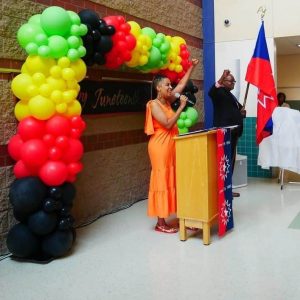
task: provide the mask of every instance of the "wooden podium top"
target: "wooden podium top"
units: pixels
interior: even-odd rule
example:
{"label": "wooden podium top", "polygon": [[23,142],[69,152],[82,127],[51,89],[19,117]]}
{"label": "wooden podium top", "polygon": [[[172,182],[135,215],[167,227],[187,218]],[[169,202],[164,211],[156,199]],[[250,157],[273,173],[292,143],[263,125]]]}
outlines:
{"label": "wooden podium top", "polygon": [[215,129],[208,129],[204,130],[199,130],[195,131],[182,134],[178,136],[174,137],[175,140],[187,138],[191,137],[195,137],[205,135],[215,134],[218,131]]}

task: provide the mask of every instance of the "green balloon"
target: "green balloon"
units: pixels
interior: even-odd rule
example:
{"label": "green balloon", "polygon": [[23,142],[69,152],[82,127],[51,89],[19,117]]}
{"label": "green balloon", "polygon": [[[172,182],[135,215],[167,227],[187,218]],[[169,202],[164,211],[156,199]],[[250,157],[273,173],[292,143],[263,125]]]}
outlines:
{"label": "green balloon", "polygon": [[37,14],[32,16],[31,16],[28,21],[28,23],[36,25],[39,25],[40,27],[40,20],[41,14]]}
{"label": "green balloon", "polygon": [[160,48],[161,44],[162,44],[163,40],[160,38],[155,37],[153,40],[153,46],[158,47],[156,48]]}
{"label": "green balloon", "polygon": [[54,35],[50,37],[49,38],[49,42],[48,44],[51,50],[51,57],[58,59],[66,55],[69,49],[67,41],[62,37],[58,35]]}
{"label": "green balloon", "polygon": [[69,49],[68,54],[67,52],[67,56],[70,60],[71,61],[75,61],[80,57],[78,51],[75,49]]}
{"label": "green balloon", "polygon": [[38,55],[45,58],[50,57],[51,53],[51,51],[50,47],[46,45],[43,45],[39,47],[38,50]]}
{"label": "green balloon", "polygon": [[178,118],[177,123],[178,128],[184,128],[185,126],[185,122],[183,121],[185,120],[179,119]]}
{"label": "green balloon", "polygon": [[74,48],[76,49],[80,46],[80,42],[78,37],[77,36],[73,36],[73,35],[69,37],[68,37],[67,41],[70,48]]}
{"label": "green balloon", "polygon": [[35,41],[35,37],[39,34],[43,34],[44,33],[40,26],[33,24],[27,24],[29,23],[22,25],[19,29],[17,33],[17,39],[20,45],[24,48],[25,48],[28,43],[33,42]]}
{"label": "green balloon", "polygon": [[81,31],[81,27],[75,24],[73,25],[72,25],[70,30],[70,34],[76,36],[80,36]]}
{"label": "green balloon", "polygon": [[84,57],[86,54],[86,48],[83,46],[79,46],[77,50],[79,55],[79,57]]}
{"label": "green balloon", "polygon": [[144,66],[149,69],[151,69],[157,67],[158,67],[159,64],[161,60],[161,54],[158,48],[152,46],[150,52],[149,58],[148,59],[148,63]]}
{"label": "green balloon", "polygon": [[163,43],[161,44],[160,49],[161,53],[167,54],[169,51],[171,47],[170,42],[165,39]]}
{"label": "green balloon", "polygon": [[198,113],[196,109],[192,107],[188,107],[186,110],[186,112],[187,118],[191,120],[193,125],[194,124],[197,122],[198,118]]}
{"label": "green balloon", "polygon": [[60,7],[56,6],[52,6],[47,8],[42,12],[41,17],[41,25],[43,29],[47,34],[49,36],[57,35],[64,36],[68,34],[69,34],[70,30],[72,24],[71,19],[67,11]]}
{"label": "green balloon", "polygon": [[79,35],[81,36],[85,36],[87,34],[88,30],[87,26],[85,24],[81,24],[79,27]]}
{"label": "green balloon", "polygon": [[149,27],[146,27],[141,30],[143,34],[144,34],[150,37],[152,41],[156,36],[156,33],[153,29]]}
{"label": "green balloon", "polygon": [[68,13],[71,20],[72,24],[80,25],[81,23],[81,22],[80,18],[78,14],[72,11],[67,11],[67,13]]}
{"label": "green balloon", "polygon": [[184,120],[188,117],[187,116],[186,112],[183,111],[183,113],[182,111],[179,117],[180,119]]}
{"label": "green balloon", "polygon": [[36,55],[38,52],[38,45],[35,43],[28,43],[25,48],[25,51],[30,55]]}
{"label": "green balloon", "polygon": [[43,45],[47,45],[48,43],[48,39],[47,35],[43,33],[40,33],[35,36],[35,41],[39,46]]}
{"label": "green balloon", "polygon": [[183,128],[179,128],[179,134],[184,134],[189,132],[188,128],[184,127]]}
{"label": "green balloon", "polygon": [[192,120],[188,118],[184,120],[185,127],[189,128],[190,127],[193,125]]}

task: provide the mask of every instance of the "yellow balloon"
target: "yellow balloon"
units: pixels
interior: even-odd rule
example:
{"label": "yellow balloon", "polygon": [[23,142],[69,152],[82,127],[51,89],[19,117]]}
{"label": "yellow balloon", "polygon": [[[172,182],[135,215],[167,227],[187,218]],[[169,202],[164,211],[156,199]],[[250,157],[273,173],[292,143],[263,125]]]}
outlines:
{"label": "yellow balloon", "polygon": [[28,92],[26,87],[27,87],[33,84],[32,78],[30,75],[26,74],[20,74],[16,76],[12,81],[11,87],[14,94],[17,98],[27,100],[30,98],[30,94]]}
{"label": "yellow balloon", "polygon": [[62,91],[58,90],[53,90],[55,91],[52,91],[50,98],[51,100],[57,104],[61,103],[62,101],[63,103],[63,95]]}
{"label": "yellow balloon", "polygon": [[23,101],[18,101],[16,105],[15,104],[14,112],[16,117],[18,121],[20,121],[25,118],[32,115],[31,114],[29,108],[27,104],[22,102]]}
{"label": "yellow balloon", "polygon": [[174,42],[174,43],[179,45],[184,44],[186,44],[186,42],[183,38],[178,36],[174,36],[173,38],[172,36],[172,42]]}
{"label": "yellow balloon", "polygon": [[179,56],[177,56],[175,60],[175,61],[176,64],[180,64],[182,60],[183,59]]}
{"label": "yellow balloon", "polygon": [[179,73],[182,72],[183,69],[181,65],[176,65],[175,68],[175,72]]}
{"label": "yellow balloon", "polygon": [[67,116],[73,116],[80,115],[81,113],[81,105],[79,101],[76,100],[74,101],[68,105],[67,112],[64,114]]}
{"label": "yellow balloon", "polygon": [[52,91],[52,90],[49,84],[46,83],[42,84],[39,88],[39,94],[45,97],[49,97]]}
{"label": "yellow balloon", "polygon": [[58,89],[62,91],[66,90],[67,86],[66,81],[62,79],[57,79],[50,76],[50,77],[47,78],[47,82],[49,85],[52,91]]}
{"label": "yellow balloon", "polygon": [[77,85],[78,85],[77,81],[74,79],[72,80],[68,80],[67,83],[67,88],[70,89],[77,89]]}
{"label": "yellow balloon", "polygon": [[65,103],[59,103],[61,104],[57,104],[56,107],[56,111],[60,114],[64,114],[67,110],[67,104]]}
{"label": "yellow balloon", "polygon": [[175,69],[175,64],[174,63],[170,63],[169,67],[167,68],[171,71],[174,71]]}
{"label": "yellow balloon", "polygon": [[50,118],[54,115],[55,111],[55,106],[53,102],[51,100],[40,95],[31,98],[28,105],[31,113],[36,119],[42,120],[46,120]]}
{"label": "yellow balloon", "polygon": [[139,59],[139,65],[142,66],[146,64],[147,64],[148,60],[148,57],[145,55],[141,55]]}
{"label": "yellow balloon", "polygon": [[44,83],[45,83],[46,79],[45,75],[43,73],[39,72],[36,73],[35,72],[32,76],[32,79],[35,84],[39,86]]}
{"label": "yellow balloon", "polygon": [[78,59],[70,64],[70,68],[72,68],[75,73],[75,77],[78,82],[82,81],[85,77],[86,75],[87,69],[86,65],[82,59]]}
{"label": "yellow balloon", "polygon": [[52,67],[51,66],[50,73],[52,77],[57,79],[62,77],[62,68],[60,66],[56,65]]}
{"label": "yellow balloon", "polygon": [[[27,88],[27,91],[30,96],[30,98],[35,96],[39,94],[39,89],[36,85],[32,84],[33,85],[29,85]],[[28,100],[23,100],[26,101]]]}
{"label": "yellow balloon", "polygon": [[130,25],[131,29],[130,32],[135,36],[136,36],[140,35],[141,31],[141,28],[139,24],[134,21],[128,21],[130,22],[126,22]]}
{"label": "yellow balloon", "polygon": [[71,63],[69,58],[67,57],[61,57],[60,60],[59,58],[57,63],[59,67],[60,66],[62,68],[66,68],[70,66],[70,62]]}
{"label": "yellow balloon", "polygon": [[75,71],[71,68],[66,68],[62,69],[62,78],[65,80],[71,80],[75,78]]}
{"label": "yellow balloon", "polygon": [[26,68],[30,74],[33,74],[37,72],[40,72],[47,76],[49,75],[50,68],[55,65],[55,60],[50,58],[43,58],[39,56],[35,55],[31,55],[29,56],[28,56],[25,62]]}
{"label": "yellow balloon", "polygon": [[[67,90],[69,91],[65,91],[62,93],[63,99],[63,100],[65,103],[69,103],[73,101],[74,100],[76,96],[74,94],[74,90]],[[75,92],[76,94],[76,91]]]}

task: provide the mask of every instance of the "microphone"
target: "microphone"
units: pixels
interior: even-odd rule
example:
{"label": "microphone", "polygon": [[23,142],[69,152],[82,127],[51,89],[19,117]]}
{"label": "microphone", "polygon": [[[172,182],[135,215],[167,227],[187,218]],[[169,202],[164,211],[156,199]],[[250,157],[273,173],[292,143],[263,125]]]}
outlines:
{"label": "microphone", "polygon": [[[179,99],[181,95],[181,94],[177,92],[176,94],[175,92],[175,98],[179,100]],[[189,99],[187,99],[187,102],[192,105],[193,105],[194,107],[195,103]]]}

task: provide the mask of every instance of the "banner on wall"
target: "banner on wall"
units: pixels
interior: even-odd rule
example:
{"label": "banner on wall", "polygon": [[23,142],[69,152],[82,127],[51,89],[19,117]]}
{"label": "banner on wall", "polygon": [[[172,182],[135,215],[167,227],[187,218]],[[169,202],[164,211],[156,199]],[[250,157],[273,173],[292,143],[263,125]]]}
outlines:
{"label": "banner on wall", "polygon": [[140,112],[145,111],[146,102],[151,99],[151,82],[138,82],[116,81],[107,80],[99,81],[85,80],[80,83],[80,92],[78,98],[82,107],[82,114],[86,115],[107,113],[130,112]]}

